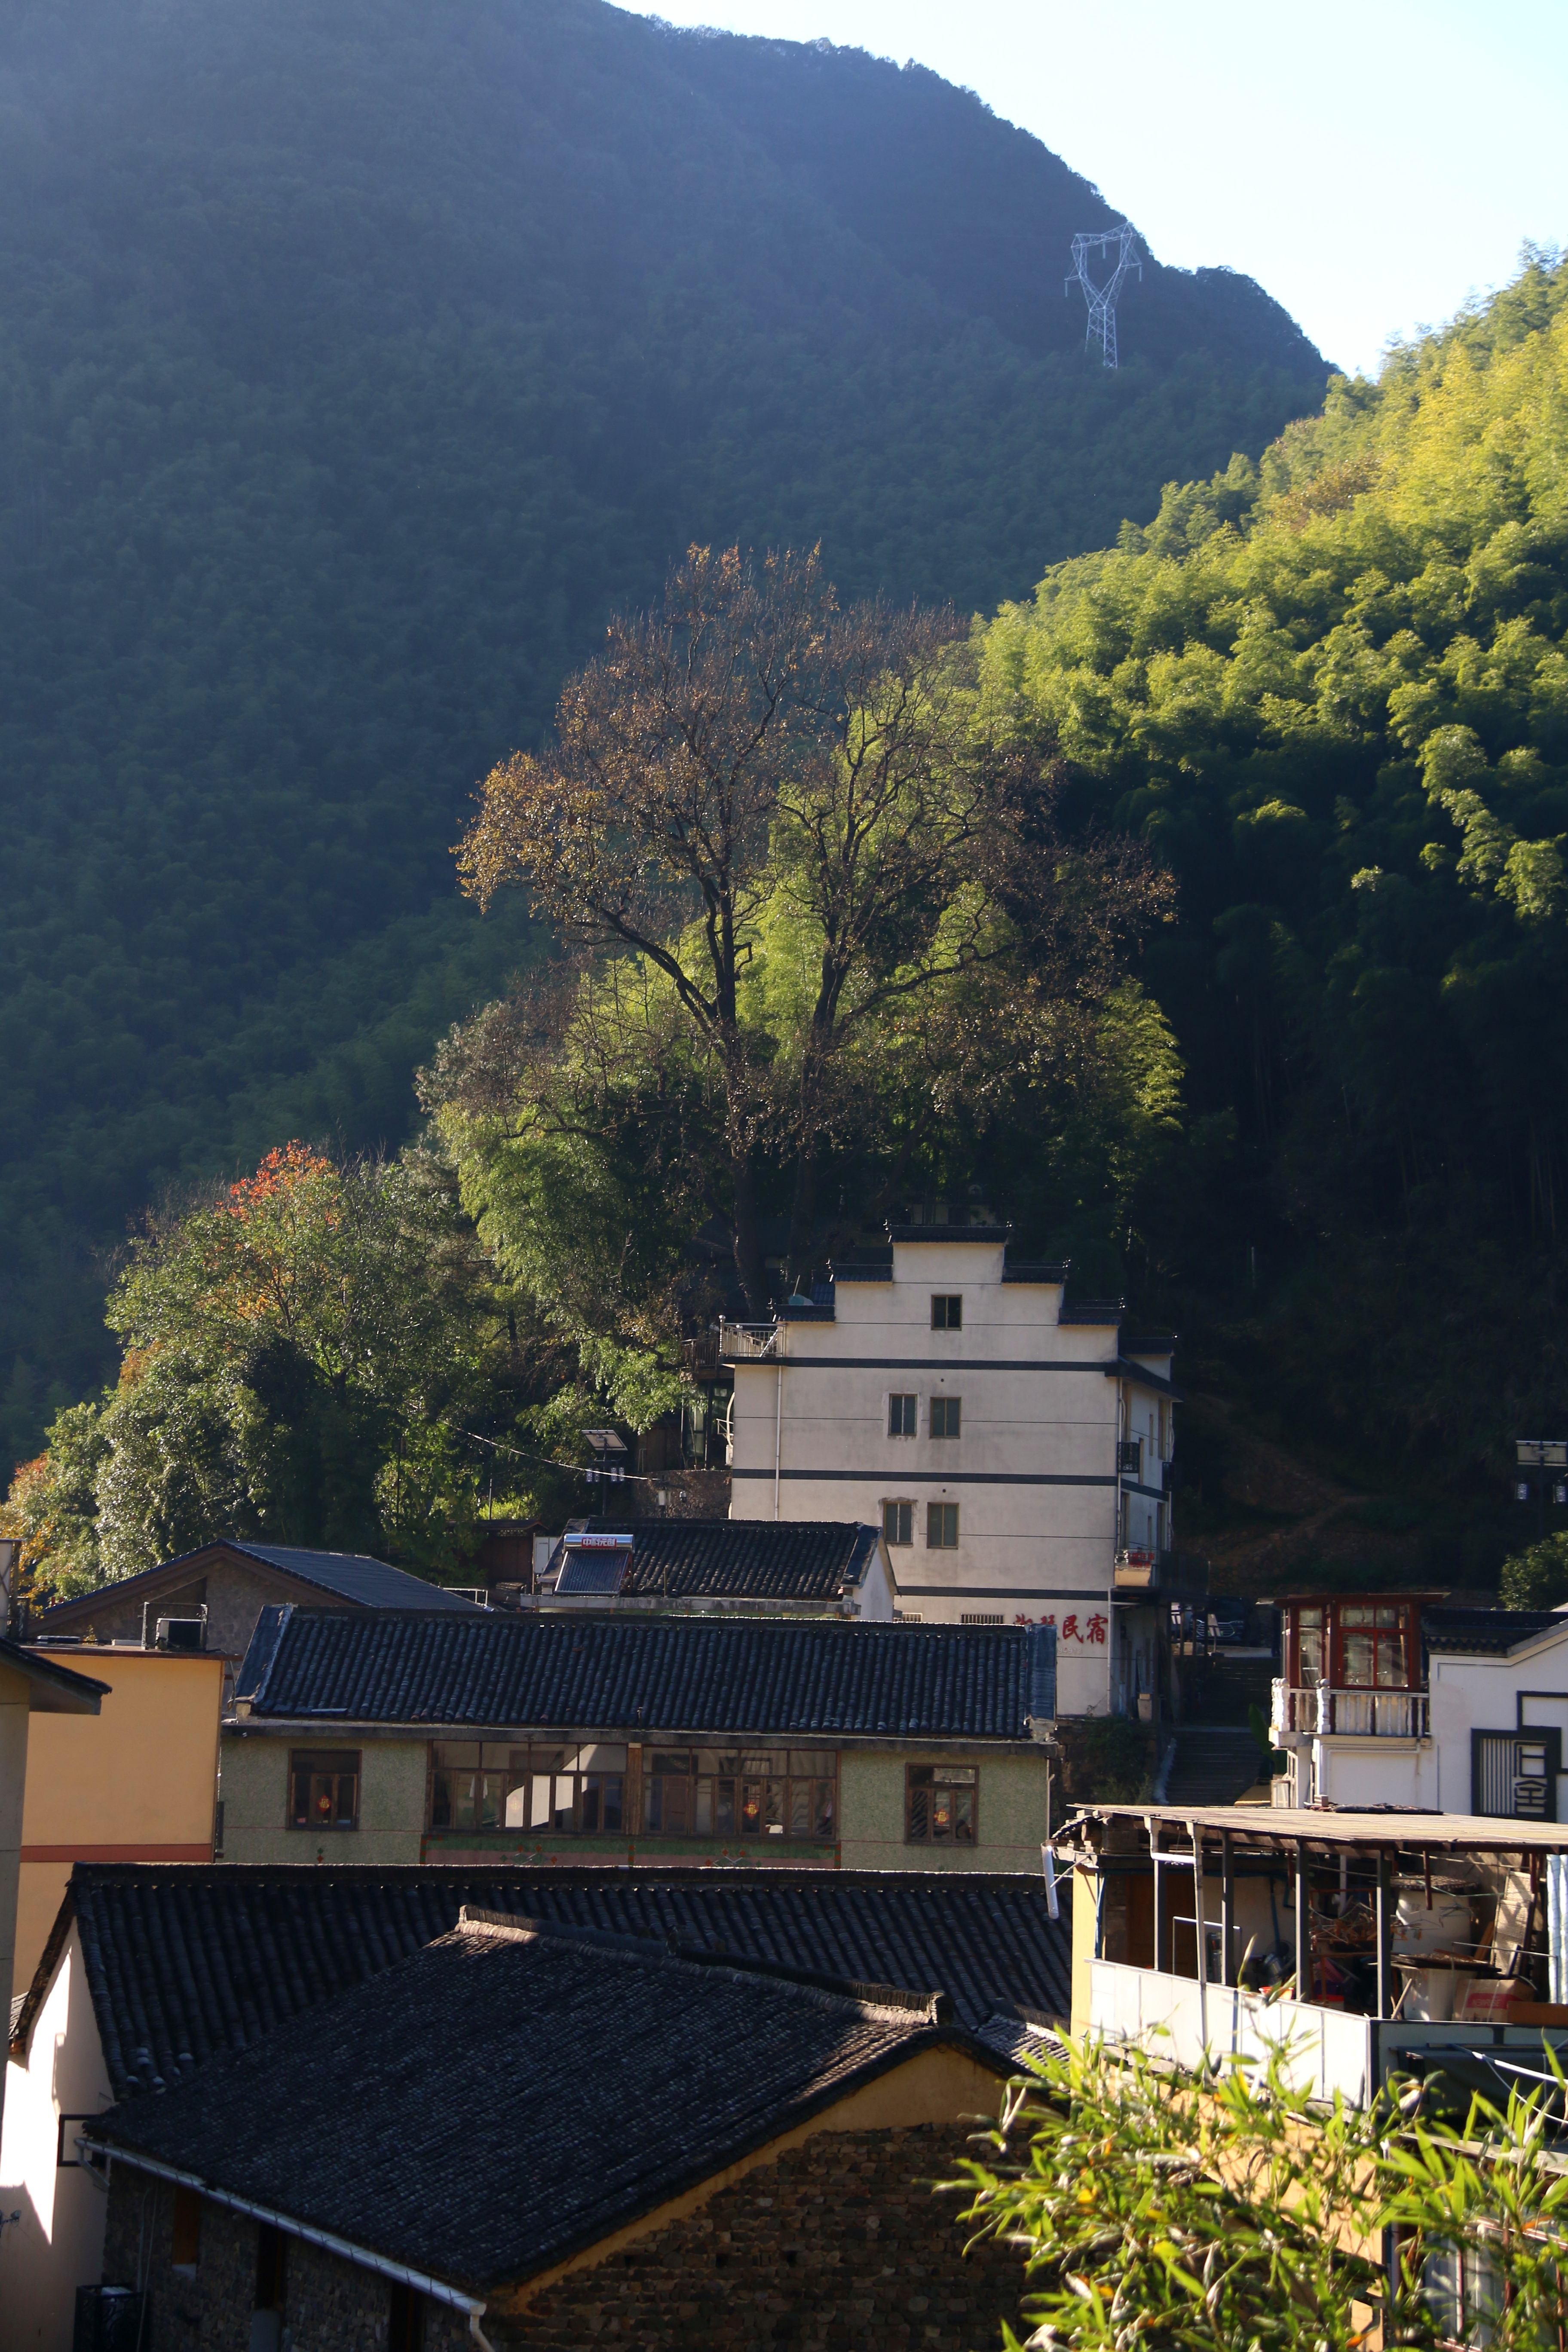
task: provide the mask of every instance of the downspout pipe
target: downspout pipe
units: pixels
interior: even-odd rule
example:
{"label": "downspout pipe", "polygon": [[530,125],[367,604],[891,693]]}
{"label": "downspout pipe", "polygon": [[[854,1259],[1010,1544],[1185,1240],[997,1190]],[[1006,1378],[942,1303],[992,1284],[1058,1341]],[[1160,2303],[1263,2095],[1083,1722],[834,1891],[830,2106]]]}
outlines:
{"label": "downspout pipe", "polygon": [[773,1489],[774,1522],[779,1521],[781,1509],[782,1420],[783,1363],[781,1326],[779,1339],[775,1342],[780,1348],[776,1369],[774,1486]]}
{"label": "downspout pipe", "polygon": [[225,2189],[194,2173],[162,2163],[141,2153],[83,2135],[77,2136],[76,2142],[131,2168],[194,2190],[210,2201],[274,2227],[282,2232],[319,2247],[360,2268],[371,2271],[468,2315],[470,2333],[482,2347],[486,2341],[477,2326],[488,2306],[447,2282],[398,2263],[334,2233]]}

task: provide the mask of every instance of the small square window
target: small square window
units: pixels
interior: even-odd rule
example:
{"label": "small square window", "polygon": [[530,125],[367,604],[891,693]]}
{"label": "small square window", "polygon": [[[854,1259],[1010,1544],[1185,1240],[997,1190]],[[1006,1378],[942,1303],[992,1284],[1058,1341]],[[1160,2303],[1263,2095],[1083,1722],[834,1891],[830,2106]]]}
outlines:
{"label": "small square window", "polygon": [[957,1439],[961,1433],[962,1400],[956,1397],[933,1397],[931,1408],[931,1434],[933,1439]]}
{"label": "small square window", "polygon": [[927,1545],[929,1549],[952,1549],[958,1546],[958,1506],[954,1503],[929,1503],[927,1509]]}
{"label": "small square window", "polygon": [[962,1328],[962,1317],[963,1302],[961,1295],[933,1295],[931,1300],[931,1328],[939,1330],[955,1330]]}
{"label": "small square window", "polygon": [[940,1763],[933,1766],[910,1766],[906,1768],[906,1843],[974,1844],[977,1828],[977,1770]]}
{"label": "small square window", "polygon": [[910,1547],[913,1542],[913,1521],[914,1505],[912,1501],[886,1501],[883,1506],[882,1517],[884,1538],[889,1547]]}
{"label": "small square window", "polygon": [[359,1750],[293,1750],[290,1757],[289,1823],[294,1829],[324,1832],[357,1830],[361,1759]]}
{"label": "small square window", "polygon": [[918,1433],[918,1395],[907,1393],[891,1393],[889,1399],[889,1435],[897,1438],[916,1436]]}

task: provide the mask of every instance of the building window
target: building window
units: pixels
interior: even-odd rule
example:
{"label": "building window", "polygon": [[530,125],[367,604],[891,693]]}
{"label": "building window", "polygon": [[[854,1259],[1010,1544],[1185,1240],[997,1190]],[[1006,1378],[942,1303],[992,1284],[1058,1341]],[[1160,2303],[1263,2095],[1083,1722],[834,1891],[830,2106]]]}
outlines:
{"label": "building window", "polygon": [[198,2265],[201,2226],[201,2198],[197,2191],[184,2185],[176,2185],[174,2190],[170,2260],[174,2268],[193,2274]]}
{"label": "building window", "polygon": [[291,1828],[310,1831],[352,1831],[357,1828],[361,1753],[350,1750],[293,1750],[290,1755],[289,1822]]}
{"label": "building window", "polygon": [[894,1392],[889,1398],[889,1435],[895,1438],[914,1437],[918,1433],[918,1395]]}
{"label": "building window", "polygon": [[975,1843],[977,1832],[977,1769],[940,1763],[933,1765],[910,1765],[906,1768],[906,1843]]}
{"label": "building window", "polygon": [[962,1295],[933,1295],[931,1298],[931,1328],[936,1330],[954,1330],[962,1328]]}
{"label": "building window", "polygon": [[1005,1622],[1005,1614],[1001,1612],[961,1612],[960,1624],[967,1626],[1002,1626]]}
{"label": "building window", "polygon": [[1338,1614],[1342,1636],[1342,1682],[1345,1687],[1403,1690],[1408,1687],[1405,1609],[1400,1605],[1342,1604]]}
{"label": "building window", "polygon": [[[255,2312],[282,2315],[286,2307],[287,2238],[276,2225],[261,2221],[258,2226]],[[266,2343],[275,2347],[280,2342],[280,2329],[259,2330],[253,2325],[250,2338],[251,2344]]]}
{"label": "building window", "polygon": [[620,1835],[626,1826],[624,1802],[626,1747],[606,1744],[444,1742],[434,1745],[429,1822],[432,1831],[524,1832],[535,1834]]}
{"label": "building window", "polygon": [[952,1549],[958,1546],[958,1505],[952,1503],[932,1502],[927,1506],[927,1548],[931,1549]]}
{"label": "building window", "polygon": [[885,1501],[881,1509],[884,1538],[889,1547],[910,1547],[913,1542],[913,1521],[915,1507],[913,1501]]}
{"label": "building window", "polygon": [[387,2352],[424,2352],[426,2300],[419,2292],[401,2283],[393,2283],[390,2289],[386,2341]]}
{"label": "building window", "polygon": [[837,1756],[809,1751],[645,1750],[641,1827],[650,1835],[758,1838],[825,1843],[835,1839],[837,1817]]}
{"label": "building window", "polygon": [[1479,1816],[1555,1822],[1557,1778],[1561,1766],[1562,1730],[1554,1728],[1512,1733],[1472,1731],[1472,1812]]}
{"label": "building window", "polygon": [[961,1433],[962,1400],[956,1397],[947,1398],[934,1397],[931,1406],[931,1434],[933,1439],[957,1439]]}

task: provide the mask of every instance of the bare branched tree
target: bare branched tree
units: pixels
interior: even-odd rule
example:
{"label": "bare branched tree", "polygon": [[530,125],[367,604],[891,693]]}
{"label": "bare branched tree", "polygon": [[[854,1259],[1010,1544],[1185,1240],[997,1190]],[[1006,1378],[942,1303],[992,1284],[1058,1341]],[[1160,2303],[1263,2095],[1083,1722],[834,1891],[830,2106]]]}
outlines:
{"label": "bare branched tree", "polygon": [[[649,1115],[690,1162],[696,1101],[710,1102],[723,1182],[700,1187],[732,1223],[737,1272],[754,1313],[768,1302],[758,1221],[768,1183],[787,1168],[793,1193],[788,1270],[797,1276],[823,1253],[839,1213],[824,1220],[818,1200],[823,1165],[882,1117],[899,1131],[880,1156],[882,1190],[895,1187],[921,1139],[919,1106],[1011,1082],[1097,1002],[1122,968],[1128,941],[1161,906],[1162,885],[1137,851],[1067,836],[1058,822],[1059,776],[1047,750],[981,726],[966,635],[953,612],[839,606],[815,555],[750,558],[692,548],[656,614],[611,623],[604,653],[563,690],[552,750],[513,756],[490,774],[458,856],[465,888],[483,904],[511,884],[529,889],[535,910],[599,971],[619,952],[659,974],[683,1034],[616,1020],[617,992],[596,992],[570,962],[555,985],[574,1045],[571,1082],[540,1073],[552,1118],[594,1118],[595,1068],[625,1081],[628,1035],[648,1060],[636,1082]],[[750,983],[763,951],[799,966],[789,1014]],[[897,1064],[903,1108],[889,1108],[889,1071]]]}

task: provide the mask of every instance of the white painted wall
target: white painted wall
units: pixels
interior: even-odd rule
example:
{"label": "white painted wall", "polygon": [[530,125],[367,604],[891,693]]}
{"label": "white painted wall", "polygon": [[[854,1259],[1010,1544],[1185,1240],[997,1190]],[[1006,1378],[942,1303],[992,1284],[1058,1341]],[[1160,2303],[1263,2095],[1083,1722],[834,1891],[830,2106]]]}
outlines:
{"label": "white painted wall", "polygon": [[[1522,1727],[1561,1728],[1564,1759],[1568,1762],[1568,1622],[1563,1622],[1506,1655],[1434,1653],[1429,1666],[1430,1739],[1420,1742],[1385,1738],[1320,1738],[1311,1746],[1317,1795],[1346,1806],[1387,1802],[1468,1814],[1473,1810],[1471,1735],[1476,1730],[1511,1732]],[[1568,1772],[1562,1774],[1557,1788],[1556,1820],[1568,1822]]]}
{"label": "white painted wall", "polygon": [[0,2305],[5,2314],[2,2336],[8,2352],[66,2352],[72,2340],[75,2288],[100,2279],[107,2194],[100,2182],[80,2168],[58,2167],[60,2115],[97,2114],[112,2102],[77,1929],[73,1924],[23,2058],[8,2060],[0,2156],[0,2205],[7,2213],[20,2210],[20,2221],[5,2228],[0,2252]]}
{"label": "white painted wall", "polygon": [[[735,1364],[731,1510],[735,1517],[881,1521],[886,1501],[914,1503],[913,1544],[890,1552],[900,1610],[931,1622],[994,1616],[1007,1623],[1053,1619],[1058,1630],[1058,1712],[1105,1712],[1110,1704],[1110,1595],[1118,1532],[1117,1441],[1123,1433],[1145,1433],[1146,1482],[1169,1444],[1157,1391],[1128,1384],[1134,1432],[1121,1427],[1124,1383],[1106,1371],[1117,1354],[1117,1327],[1061,1324],[1062,1286],[1004,1282],[1005,1240],[895,1242],[890,1281],[837,1280],[834,1320],[789,1320],[781,1328],[779,1359]],[[1131,1496],[1128,1512],[1133,1544],[1164,1541],[1159,1498]],[[958,1504],[958,1548],[928,1547],[927,1504]],[[931,1435],[932,1398],[962,1400],[959,1439]],[[918,1397],[918,1434],[889,1435],[891,1394]],[[962,1328],[931,1328],[931,1298],[962,1296]]]}

